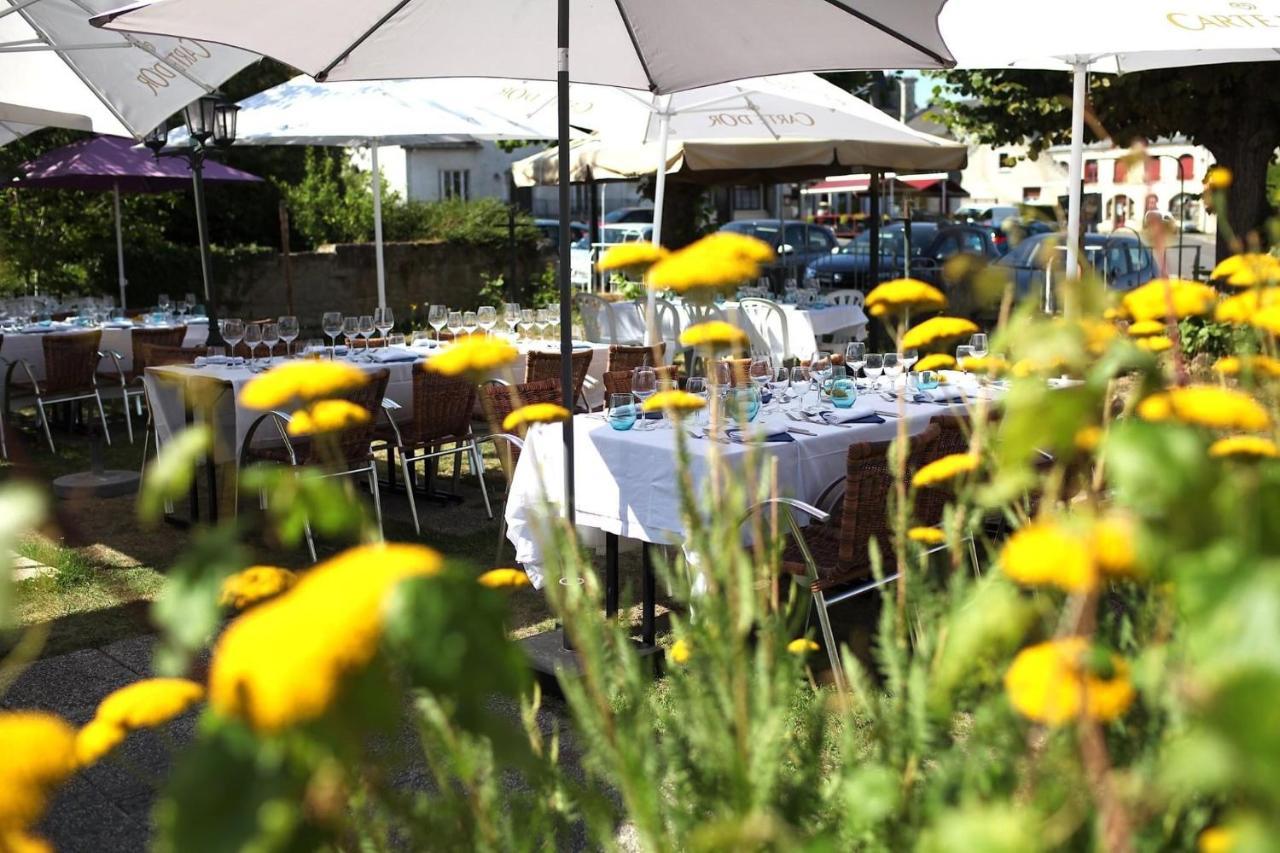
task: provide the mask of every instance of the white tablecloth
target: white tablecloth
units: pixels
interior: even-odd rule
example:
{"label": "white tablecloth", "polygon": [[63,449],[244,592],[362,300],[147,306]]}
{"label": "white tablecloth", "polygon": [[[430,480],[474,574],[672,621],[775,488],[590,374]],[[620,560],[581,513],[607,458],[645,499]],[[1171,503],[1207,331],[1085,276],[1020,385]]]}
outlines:
{"label": "white tablecloth", "polygon": [[[576,525],[650,543],[675,544],[685,539],[677,485],[674,429],[616,431],[598,416],[577,416],[574,424]],[[538,531],[546,512],[558,512],[564,501],[562,427],[557,424],[532,427],[515,472],[505,512],[509,539],[515,547],[517,558],[537,581],[541,560]],[[848,428],[807,423],[790,424],[817,434],[813,436],[794,435],[795,442],[765,443],[759,458],[763,467],[776,460],[777,494],[815,503],[826,487],[845,476],[848,449],[853,443],[891,440],[897,433],[897,418],[885,417],[884,423],[855,424]],[[713,446],[732,469],[740,472],[747,459],[747,447],[740,444],[716,444],[704,439],[689,439],[693,483],[706,483],[709,470],[708,455]],[[909,404],[906,408],[908,433],[923,432],[932,417],[949,409],[945,405]],[[885,401],[875,407],[895,412],[898,404]]]}
{"label": "white tablecloth", "polygon": [[[72,329],[58,331],[5,333],[0,351],[0,356],[10,361],[25,359],[31,366],[36,378],[42,380],[45,376],[43,338],[80,330]],[[133,327],[108,327],[102,328],[101,352],[114,351],[120,356],[121,367],[127,371],[132,369],[133,355],[132,339]],[[188,323],[186,334],[182,346],[187,347],[198,347],[203,345],[208,335],[207,323]],[[98,372],[102,374],[116,374],[115,362],[108,355],[100,362]],[[16,375],[25,381],[25,377],[20,368]]]}
{"label": "white tablecloth", "polygon": [[[858,339],[866,339],[868,318],[860,307],[850,304],[831,305],[824,308],[807,308],[789,304],[779,304],[787,321],[787,332],[792,356],[806,360],[818,348],[818,339],[823,335],[847,333]],[[617,302],[609,304],[619,342],[641,342],[645,336],[643,309],[638,309],[634,302]],[[727,301],[718,305],[728,321],[744,328],[746,320],[740,311],[738,301]],[[774,355],[782,356],[783,343],[780,333],[774,329],[759,329],[765,336]],[[689,314],[683,302],[677,300],[674,304],[679,315],[682,329],[689,324]],[[674,337],[670,328],[663,328],[663,338],[669,341]],[[607,334],[607,324],[602,330]]]}

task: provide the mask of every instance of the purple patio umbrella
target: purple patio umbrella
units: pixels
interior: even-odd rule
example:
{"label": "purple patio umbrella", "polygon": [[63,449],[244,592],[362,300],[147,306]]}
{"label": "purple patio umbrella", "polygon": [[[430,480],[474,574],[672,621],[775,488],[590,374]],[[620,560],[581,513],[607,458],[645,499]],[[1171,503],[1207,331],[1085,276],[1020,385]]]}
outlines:
{"label": "purple patio umbrella", "polygon": [[[149,150],[139,147],[134,139],[101,135],[78,141],[46,153],[21,167],[22,175],[13,180],[12,185],[21,187],[113,192],[121,308],[125,307],[127,281],[125,277],[120,193],[154,193],[178,190],[190,185],[193,176],[187,162],[179,158],[156,159]],[[261,178],[240,170],[208,160],[204,166],[204,180],[209,181],[232,182],[262,182]]]}

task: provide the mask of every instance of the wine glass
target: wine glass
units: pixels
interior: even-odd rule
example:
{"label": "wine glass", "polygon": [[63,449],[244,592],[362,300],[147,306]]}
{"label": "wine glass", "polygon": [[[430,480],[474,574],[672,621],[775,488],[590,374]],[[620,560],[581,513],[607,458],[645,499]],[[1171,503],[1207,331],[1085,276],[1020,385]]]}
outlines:
{"label": "wine glass", "polygon": [[359,332],[365,341],[365,357],[368,358],[371,338],[376,334],[377,330],[372,315],[361,315],[359,318]]}
{"label": "wine glass", "polygon": [[278,323],[271,322],[263,324],[262,329],[262,343],[268,348],[268,366],[273,365],[274,348],[280,341],[280,331]]}
{"label": "wine glass", "polygon": [[906,371],[910,371],[919,359],[918,350],[913,348],[904,350],[901,355],[901,359],[903,366]]}
{"label": "wine glass", "polygon": [[339,312],[327,312],[323,314],[322,323],[322,329],[325,335],[329,338],[330,354],[332,358],[334,348],[336,348],[336,339],[343,331],[343,315]]}
{"label": "wine glass", "polygon": [[261,344],[262,338],[262,329],[259,324],[253,323],[246,326],[243,338],[244,343],[248,346],[250,355],[249,357],[250,369],[254,369],[256,365],[256,349]]}
{"label": "wine glass", "polygon": [[459,337],[459,333],[463,326],[463,313],[459,311],[448,311],[447,317],[446,326],[455,340]]}
{"label": "wine glass", "polygon": [[[686,385],[686,391],[702,399],[705,403],[708,399],[708,388],[706,378],[699,376],[693,376],[688,379]],[[705,406],[702,411],[705,415],[707,411]]]}
{"label": "wine glass", "polygon": [[358,316],[343,316],[342,332],[347,350],[347,358],[350,359],[354,357],[355,352],[354,341],[359,335],[360,325]]}
{"label": "wine glass", "polygon": [[474,311],[467,311],[463,313],[462,326],[467,335],[473,335],[478,327],[478,314]]}
{"label": "wine glass", "polygon": [[[642,366],[634,369],[632,377],[632,392],[642,403],[658,391],[658,381],[656,372],[652,367]],[[647,429],[647,425],[640,428]]]}
{"label": "wine glass", "polygon": [[436,340],[440,340],[440,332],[447,324],[449,312],[447,307],[443,305],[430,305],[428,313],[428,324],[436,331]]}
{"label": "wine glass", "polygon": [[478,324],[487,337],[492,334],[492,328],[496,325],[497,319],[497,312],[495,307],[491,306],[481,306],[476,313]]}
{"label": "wine glass", "polygon": [[892,352],[883,354],[882,368],[883,367],[883,376],[890,379],[889,387],[890,391],[894,391],[896,387],[895,381],[897,377],[901,376],[903,372],[903,365],[898,353]]}
{"label": "wine glass", "polygon": [[[811,388],[811,378],[810,369],[802,365],[799,365],[792,368],[790,374],[790,388],[794,399],[798,400],[799,407],[803,408],[805,395],[808,389]],[[797,388],[800,389],[798,395],[795,392]]]}
{"label": "wine glass", "polygon": [[780,409],[785,401],[790,399],[790,372],[785,366],[775,369],[770,379],[770,388],[775,407]]}
{"label": "wine glass", "polygon": [[297,316],[287,315],[278,318],[279,339],[286,344],[286,357],[291,356],[291,348],[292,342],[296,340],[300,333],[299,322]]}
{"label": "wine glass", "polygon": [[520,330],[524,339],[528,341],[536,318],[536,313],[534,309],[528,308],[520,310],[519,319]]}
{"label": "wine glass", "polygon": [[969,344],[972,349],[973,356],[980,358],[985,358],[988,353],[988,336],[984,333],[976,333],[971,336]]}
{"label": "wine glass", "polygon": [[245,333],[245,328],[244,323],[241,319],[235,318],[229,318],[221,321],[220,326],[222,336],[227,343],[230,354],[234,356],[237,345],[243,340]]}
{"label": "wine glass", "polygon": [[874,389],[878,387],[878,381],[884,370],[884,355],[877,353],[871,353],[866,355],[866,360],[864,364],[864,372],[867,377],[872,380],[870,384],[870,388]]}
{"label": "wine glass", "polygon": [[184,295],[183,300],[188,315],[195,316],[194,312],[198,303],[195,294],[189,292]]}
{"label": "wine glass", "polygon": [[963,372],[968,372],[965,366],[966,361],[976,356],[975,350],[972,345],[961,345],[956,347],[956,352],[955,356],[957,364],[957,368]]}
{"label": "wine glass", "polygon": [[551,303],[547,308],[547,326],[553,333],[550,338],[554,341],[559,341],[559,330],[561,321],[559,303]]}
{"label": "wine glass", "polygon": [[833,367],[829,351],[816,351],[813,355],[810,362],[810,375],[817,384],[819,391],[819,402],[822,398],[822,394],[827,382],[831,379],[833,372]]}
{"label": "wine glass", "polygon": [[862,369],[866,361],[866,344],[862,342],[855,342],[847,343],[845,357],[845,362],[855,380],[859,371]]}
{"label": "wine glass", "polygon": [[374,324],[384,341],[395,324],[393,308],[385,307],[376,308],[373,317]]}
{"label": "wine glass", "polygon": [[540,340],[545,339],[545,332],[549,322],[548,311],[544,308],[540,308],[535,310],[535,332]]}
{"label": "wine glass", "polygon": [[761,392],[762,400],[764,389],[768,386],[773,375],[770,359],[767,355],[753,356],[748,368],[748,376]]}
{"label": "wine glass", "polygon": [[516,338],[516,330],[521,318],[522,312],[519,303],[505,303],[503,309],[503,321],[508,326],[510,335]]}
{"label": "wine glass", "polygon": [[172,303],[169,295],[163,293],[158,295],[157,304],[158,310],[163,313],[167,313],[170,311]]}

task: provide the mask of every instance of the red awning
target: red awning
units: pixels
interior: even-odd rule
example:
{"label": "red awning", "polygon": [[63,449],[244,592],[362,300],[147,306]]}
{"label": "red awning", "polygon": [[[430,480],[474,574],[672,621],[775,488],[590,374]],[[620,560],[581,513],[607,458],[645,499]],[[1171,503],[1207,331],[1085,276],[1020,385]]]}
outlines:
{"label": "red awning", "polygon": [[814,192],[845,191],[861,192],[867,190],[870,185],[870,179],[865,177],[832,179],[819,182],[809,187],[809,191]]}

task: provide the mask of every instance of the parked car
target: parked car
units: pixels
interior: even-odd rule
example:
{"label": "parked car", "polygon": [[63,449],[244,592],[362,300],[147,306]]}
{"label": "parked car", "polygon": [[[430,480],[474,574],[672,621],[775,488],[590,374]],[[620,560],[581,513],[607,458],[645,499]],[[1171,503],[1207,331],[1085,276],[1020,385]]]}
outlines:
{"label": "parked car", "polygon": [[[993,261],[1002,255],[996,244],[994,229],[982,226],[941,224],[934,222],[912,222],[910,232],[911,276],[927,281],[938,282],[942,264],[955,254],[970,253]],[[834,254],[813,261],[805,271],[805,281],[827,288],[870,287],[870,233],[863,233]],[[905,257],[904,224],[894,223],[881,229],[879,238],[880,270],[882,276],[903,270]]]}
{"label": "parked car", "polygon": [[652,223],[654,219],[654,210],[650,207],[625,207],[613,210],[606,214],[603,221],[607,224],[638,223]]}
{"label": "parked car", "polygon": [[[552,252],[559,249],[559,231],[560,223],[558,219],[537,218],[534,222],[540,233],[540,239]],[[583,238],[589,231],[588,226],[583,223],[574,221],[570,223],[571,244]]]}
{"label": "parked car", "polygon": [[1016,219],[1020,218],[1020,212],[1018,207],[1013,205],[994,205],[990,206],[964,207],[956,211],[952,218],[958,223],[975,224],[999,226],[1006,220],[1011,218]]}
{"label": "parked car", "polygon": [[[1158,269],[1152,252],[1133,234],[1108,235],[1091,233],[1084,235],[1084,261],[1106,279],[1109,288],[1120,291],[1131,290],[1157,277]],[[1061,275],[1065,264],[1065,235],[1061,233],[1031,235],[997,262],[997,267],[1009,270],[1013,276],[1018,297],[1034,296],[1039,297],[1043,294],[1046,267],[1052,263],[1055,275]]]}
{"label": "parked car", "polygon": [[781,285],[784,278],[800,278],[799,272],[816,259],[828,257],[840,248],[834,230],[826,226],[791,220],[761,219],[757,220],[741,220],[728,223],[719,230],[749,235],[761,240],[770,245],[778,255],[778,260],[765,270],[777,285]]}
{"label": "parked car", "polygon": [[594,264],[598,257],[598,253],[609,246],[621,243],[652,240],[653,230],[652,223],[622,223],[602,225],[600,229],[600,245],[593,246],[586,231],[571,247],[571,279],[575,284],[584,286],[589,283],[594,272]]}

